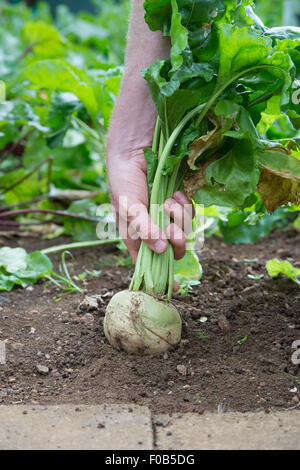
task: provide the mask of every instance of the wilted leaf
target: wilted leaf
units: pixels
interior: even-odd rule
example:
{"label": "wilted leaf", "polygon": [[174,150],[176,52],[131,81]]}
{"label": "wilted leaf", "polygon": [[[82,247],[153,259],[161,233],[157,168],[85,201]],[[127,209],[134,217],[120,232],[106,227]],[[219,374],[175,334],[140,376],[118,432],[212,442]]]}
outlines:
{"label": "wilted leaf", "polygon": [[271,213],[281,206],[290,203],[300,204],[300,179],[293,179],[289,176],[288,178],[284,173],[281,174],[269,168],[264,168],[261,173],[259,183],[257,188],[261,198],[269,213]]}
{"label": "wilted leaf", "polygon": [[[220,143],[223,138],[223,134],[225,130],[224,127],[226,124],[226,120],[220,116],[219,117],[212,115],[209,115],[209,119],[215,126],[213,130],[209,131],[204,135],[195,140],[190,146],[191,153],[188,158],[188,163],[189,167],[193,170],[197,169],[195,162],[204,152],[210,148],[214,148]],[[231,124],[227,125],[227,131],[231,126]]]}
{"label": "wilted leaf", "polygon": [[185,192],[189,199],[193,200],[197,191],[207,185],[208,183],[205,176],[208,166],[220,157],[216,156],[207,161],[207,162],[198,166],[198,171],[188,173],[183,182]]}

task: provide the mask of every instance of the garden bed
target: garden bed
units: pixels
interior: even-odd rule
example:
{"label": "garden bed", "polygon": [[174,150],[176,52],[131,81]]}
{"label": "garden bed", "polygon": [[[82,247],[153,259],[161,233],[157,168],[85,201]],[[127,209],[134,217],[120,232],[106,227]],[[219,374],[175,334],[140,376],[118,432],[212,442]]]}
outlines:
{"label": "garden bed", "polygon": [[[183,317],[183,340],[179,349],[157,357],[137,357],[113,350],[106,340],[103,330],[103,319],[106,304],[114,293],[127,287],[133,269],[112,264],[119,254],[113,247],[73,250],[74,258],[67,263],[72,272],[78,274],[87,269],[101,269],[101,276],[84,281],[85,294],[74,294],[64,297],[58,303],[52,299],[59,292],[54,286],[41,283],[27,290],[16,289],[9,293],[0,293],[0,341],[6,341],[7,363],[0,365],[0,403],[5,404],[38,404],[42,405],[68,403],[77,404],[132,403],[148,406],[156,412],[244,411],[295,409],[299,408],[300,373],[300,366],[292,363],[292,343],[300,338],[300,287],[286,278],[271,280],[265,270],[265,262],[272,258],[287,259],[300,268],[300,233],[295,231],[277,232],[254,245],[226,245],[217,237],[207,240],[200,256],[204,271],[203,281],[188,297],[174,299]],[[2,241],[11,246],[23,246],[29,251],[51,245],[34,238],[16,238]],[[78,312],[78,306],[85,296],[100,294],[98,312]],[[265,277],[259,280],[250,279],[247,274],[258,275],[264,273]],[[61,254],[50,255],[57,268]],[[207,317],[207,322],[201,322],[200,317]]]}

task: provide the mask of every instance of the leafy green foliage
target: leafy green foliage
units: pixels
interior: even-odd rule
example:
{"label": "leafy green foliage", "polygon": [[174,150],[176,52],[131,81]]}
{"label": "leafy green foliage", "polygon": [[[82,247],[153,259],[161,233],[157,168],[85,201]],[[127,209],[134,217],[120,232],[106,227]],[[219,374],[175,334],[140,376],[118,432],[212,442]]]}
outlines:
{"label": "leafy green foliage", "polygon": [[202,277],[202,268],[197,255],[194,251],[188,250],[185,255],[181,260],[176,260],[174,264],[174,269],[175,279],[179,284],[179,293],[183,296],[187,296],[191,292],[193,287],[199,285]]}
{"label": "leafy green foliage", "polygon": [[[202,103],[198,116],[190,120],[175,143],[163,169],[164,174],[172,174],[176,165],[181,165],[178,174],[185,173],[185,191],[199,204],[242,208],[247,207],[257,191],[262,193],[263,201],[270,212],[289,202],[299,203],[300,163],[290,149],[295,148],[299,150],[297,138],[299,126],[300,105],[294,99],[295,79],[300,74],[300,28],[267,28],[253,12],[251,0],[236,1],[175,0],[157,2],[147,0],[145,4],[146,20],[152,30],[160,29],[171,37],[172,45],[170,59],[157,61],[144,71],[144,76],[147,81],[161,121],[164,135],[168,137],[180,123],[187,112]],[[284,120],[289,123],[289,136],[283,129],[279,139],[271,138]],[[276,184],[284,188],[280,197],[274,200],[272,182],[276,174]],[[185,138],[197,130],[198,138],[192,143]],[[185,157],[189,157],[187,161],[191,171],[187,172]],[[266,172],[272,176],[266,179]]]}
{"label": "leafy green foliage", "polygon": [[268,272],[269,275],[273,278],[275,278],[279,276],[279,274],[283,274],[299,285],[300,285],[300,269],[295,268],[290,262],[286,261],[279,261],[279,260],[275,258],[271,260],[269,260],[266,264],[266,268]]}
{"label": "leafy green foliage", "polygon": [[287,225],[291,217],[291,213],[282,208],[275,211],[272,215],[263,213],[259,215],[254,212],[245,210],[246,211],[233,211],[228,214],[225,220],[219,220],[218,229],[223,236],[226,243],[234,244],[247,243],[255,243],[262,237],[268,236],[274,228],[282,228]]}
{"label": "leafy green foliage", "polygon": [[[84,13],[74,15],[64,5],[58,8],[55,20],[51,17],[48,6],[41,2],[34,13],[22,3],[11,5],[1,0],[0,35],[0,78],[6,84],[6,101],[0,104],[0,206],[29,202],[29,208],[43,207],[49,209],[66,210],[66,204],[51,198],[46,204],[49,191],[76,189],[91,191],[96,203],[109,201],[105,167],[105,137],[114,103],[119,90],[125,49],[126,17],[129,11],[129,0],[122,0],[118,6],[109,0],[96,4],[96,14],[92,16]],[[3,190],[27,175],[22,184],[9,191]],[[38,222],[41,217],[30,215],[30,222]],[[34,207],[32,199],[44,199]],[[51,158],[51,165],[42,165]],[[119,19],[123,15],[121,26]]]}
{"label": "leafy green foliage", "polygon": [[47,276],[50,271],[52,271],[52,264],[49,258],[44,254],[38,251],[28,254],[26,252],[23,248],[14,248],[4,247],[0,249],[0,290],[10,291],[15,286],[20,286],[24,288],[31,284],[36,283],[39,279]]}
{"label": "leafy green foliage", "polygon": [[285,25],[299,25],[299,21],[297,19],[297,15],[299,16],[300,12],[299,3],[297,0],[275,0],[272,2],[268,2],[264,0],[255,0],[256,8],[256,12],[263,20],[267,27],[272,27]]}

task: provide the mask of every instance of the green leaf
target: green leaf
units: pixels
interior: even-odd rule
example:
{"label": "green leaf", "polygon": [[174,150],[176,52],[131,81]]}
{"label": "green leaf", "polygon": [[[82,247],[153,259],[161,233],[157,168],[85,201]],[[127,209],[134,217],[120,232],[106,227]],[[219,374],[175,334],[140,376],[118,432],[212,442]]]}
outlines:
{"label": "green leaf", "polygon": [[38,279],[42,278],[52,270],[52,264],[49,258],[44,254],[38,251],[28,254],[26,252],[23,248],[16,248],[12,249],[8,247],[4,247],[0,249],[0,290],[10,291],[16,284],[24,288],[31,284],[36,283]]}
{"label": "green leaf", "polygon": [[287,212],[283,209],[278,209],[271,215],[266,213],[263,217],[259,217],[258,220],[253,221],[253,213],[246,211],[247,212],[233,211],[227,215],[227,221],[221,220],[219,222],[219,229],[224,238],[224,241],[229,244],[244,244],[255,243],[262,237],[268,236],[275,227],[282,228],[288,223],[289,219]]}
{"label": "green leaf", "polygon": [[197,90],[183,89],[178,89],[178,82],[174,80],[167,81],[162,75],[162,71],[165,65],[165,62],[161,60],[157,60],[149,67],[143,71],[143,76],[147,81],[152,97],[157,109],[157,111],[162,123],[163,129],[168,128],[169,132],[172,132],[176,125],[188,110],[208,100],[215,88],[215,83],[211,82],[206,84]]}
{"label": "green leaf", "polygon": [[8,273],[14,273],[19,270],[26,268],[27,264],[26,259],[27,254],[24,248],[15,248],[13,249],[9,247],[4,247],[0,249],[0,268],[5,268]]}
{"label": "green leaf", "polygon": [[50,129],[47,127],[42,125],[40,118],[34,111],[32,107],[27,103],[18,99],[12,101],[7,101],[3,103],[0,103],[0,128],[5,125],[9,124],[14,125],[18,127],[24,125],[34,128],[42,132],[46,132]]}
{"label": "green leaf", "polygon": [[221,83],[228,77],[238,71],[247,67],[256,66],[265,63],[268,56],[271,52],[272,43],[271,39],[263,36],[258,36],[256,32],[246,27],[242,28],[238,28],[234,25],[222,24],[219,27],[220,68],[219,69],[218,79]]}
{"label": "green leaf", "polygon": [[158,158],[156,154],[149,148],[146,148],[143,150],[147,166],[147,175],[148,187],[150,191],[152,191],[151,190],[155,175],[158,164]]}
{"label": "green leaf", "polygon": [[194,280],[199,281],[202,277],[202,268],[198,258],[197,254],[193,251],[188,250],[185,255],[181,260],[175,260],[174,267],[175,278],[180,284],[180,280],[184,279],[187,280]]}
{"label": "green leaf", "polygon": [[188,44],[188,32],[186,28],[182,25],[181,20],[181,15],[178,11],[178,5],[176,0],[171,0],[172,12],[170,33],[172,45],[170,55],[172,67],[172,70],[175,71],[182,65],[183,61],[182,53],[186,48]]}
{"label": "green leaf", "polygon": [[223,157],[210,164],[206,170],[205,176],[207,185],[197,191],[194,200],[199,204],[204,204],[205,206],[218,205],[228,207],[243,207],[246,199],[255,192],[259,178],[259,171],[256,166],[254,158],[252,145],[246,140],[232,146],[234,147]]}
{"label": "green leaf", "polygon": [[167,28],[170,23],[170,15],[172,11],[171,0],[146,0],[144,3],[144,7],[146,12],[145,19],[149,26],[152,31],[167,29]]}
{"label": "green leaf", "polygon": [[275,258],[271,260],[269,260],[266,264],[266,268],[268,272],[269,275],[273,278],[275,278],[279,276],[279,274],[283,274],[299,285],[300,285],[300,279],[297,278],[300,276],[300,269],[295,268],[290,262],[286,261],[279,261],[279,260]]}
{"label": "green leaf", "polygon": [[280,176],[288,178],[295,179],[300,181],[300,160],[295,157],[288,152],[286,148],[279,148],[275,150],[271,149],[263,151],[259,151],[256,155],[256,160],[261,166],[275,170]]}
{"label": "green leaf", "polygon": [[261,135],[266,134],[266,133],[271,127],[276,119],[280,119],[282,115],[281,108],[280,109],[281,100],[281,96],[279,95],[274,95],[268,100],[266,109],[261,113],[261,119],[257,126],[258,131]]}
{"label": "green leaf", "polygon": [[33,47],[33,50],[36,57],[42,59],[63,56],[65,52],[62,39],[59,33],[55,27],[42,21],[27,21],[24,26],[23,32],[26,39]]}
{"label": "green leaf", "polygon": [[[69,217],[64,217],[64,228],[65,234],[72,235],[74,240],[78,241],[97,240],[96,227],[97,222],[87,221],[88,220],[77,219]],[[96,218],[97,205],[89,199],[84,199],[82,200],[73,202],[69,207],[67,211],[85,216]]]}
{"label": "green leaf", "polygon": [[38,89],[46,88],[52,91],[72,92],[81,100],[92,117],[96,117],[100,109],[100,107],[93,89],[93,83],[89,76],[83,71],[71,65],[67,62],[61,59],[53,59],[51,60],[43,60],[28,65],[25,70],[25,77],[31,81],[32,86]]}

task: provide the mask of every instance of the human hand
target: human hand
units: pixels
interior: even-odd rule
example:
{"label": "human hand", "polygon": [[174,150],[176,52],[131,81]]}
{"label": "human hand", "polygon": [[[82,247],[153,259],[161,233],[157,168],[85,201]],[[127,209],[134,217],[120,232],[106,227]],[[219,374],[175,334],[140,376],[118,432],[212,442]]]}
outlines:
{"label": "human hand", "polygon": [[180,259],[184,256],[186,249],[186,235],[191,231],[193,212],[193,208],[191,203],[184,193],[178,191],[174,193],[172,198],[165,200],[164,209],[173,221],[167,227],[165,233],[151,220],[148,211],[148,203],[147,168],[142,148],[127,151],[123,150],[119,155],[109,155],[107,160],[108,174],[112,203],[116,211],[117,220],[120,234],[124,241],[134,262],[136,261],[140,244],[142,239],[154,252],[160,254],[166,251],[169,240],[174,248],[174,259]]}

